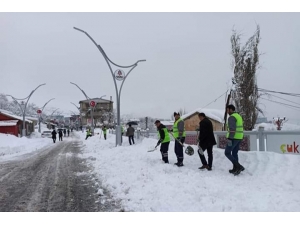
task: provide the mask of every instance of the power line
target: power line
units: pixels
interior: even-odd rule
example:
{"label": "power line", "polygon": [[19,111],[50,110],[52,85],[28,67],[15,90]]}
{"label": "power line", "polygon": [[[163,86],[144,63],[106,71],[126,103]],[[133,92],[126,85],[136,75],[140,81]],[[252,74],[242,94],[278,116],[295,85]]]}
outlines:
{"label": "power line", "polygon": [[279,104],[284,105],[289,107],[293,107],[290,109],[296,109],[294,110],[300,111],[300,110],[296,110],[299,109],[300,109],[300,107],[295,106],[287,104],[280,102],[275,101],[267,99],[261,97],[260,99],[262,99],[273,102]]}
{"label": "power line", "polygon": [[215,102],[225,94],[229,91],[227,89],[226,92],[225,92],[214,100],[206,105],[207,106],[202,107],[202,109],[206,107],[214,102]]}
{"label": "power line", "polygon": [[272,94],[268,94],[267,92],[267,96],[268,95],[281,99],[295,104],[300,105],[300,104],[286,99],[276,96]]}
{"label": "power line", "polygon": [[269,90],[260,88],[258,88],[258,91],[264,92],[268,92],[282,94],[296,97],[300,97],[300,94],[295,93],[291,93],[281,92]]}

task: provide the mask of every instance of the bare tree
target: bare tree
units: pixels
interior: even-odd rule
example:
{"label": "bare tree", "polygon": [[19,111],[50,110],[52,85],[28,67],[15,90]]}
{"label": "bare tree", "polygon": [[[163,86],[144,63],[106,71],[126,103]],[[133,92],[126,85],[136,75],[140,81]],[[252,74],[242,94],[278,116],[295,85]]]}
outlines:
{"label": "bare tree", "polygon": [[259,64],[259,60],[258,45],[260,41],[260,28],[257,24],[257,28],[253,36],[249,38],[245,45],[242,47],[240,42],[241,34],[233,30],[233,35],[231,36],[232,54],[233,58],[232,62],[234,73],[233,82],[235,85],[232,95],[232,101],[234,101],[237,110],[243,118],[244,122],[244,130],[252,130],[256,122],[259,111],[263,114],[262,110],[258,106],[258,102],[260,95],[258,94],[256,73]]}

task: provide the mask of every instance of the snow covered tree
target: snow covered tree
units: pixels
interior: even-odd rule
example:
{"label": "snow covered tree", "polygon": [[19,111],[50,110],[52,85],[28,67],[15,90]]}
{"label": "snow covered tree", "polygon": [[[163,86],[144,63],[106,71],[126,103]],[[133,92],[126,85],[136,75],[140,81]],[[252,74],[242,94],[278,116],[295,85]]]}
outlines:
{"label": "snow covered tree", "polygon": [[235,104],[236,110],[243,117],[245,130],[252,130],[256,122],[259,111],[263,114],[262,110],[258,106],[258,102],[260,95],[258,94],[256,73],[259,64],[259,60],[258,45],[260,41],[260,28],[257,24],[257,28],[253,36],[250,37],[244,46],[241,46],[240,39],[242,35],[234,30],[231,37],[232,55],[233,57],[232,62],[234,74],[233,81],[234,87],[232,95],[232,100]]}
{"label": "snow covered tree", "polygon": [[[23,115],[22,110],[21,110],[19,105],[13,100],[9,101],[5,94],[0,93],[0,109],[3,109],[9,111],[14,114],[20,116],[22,116]],[[25,115],[28,116],[33,117],[37,117],[37,113],[36,112],[38,108],[34,103],[28,103],[26,108],[26,112]]]}
{"label": "snow covered tree", "polygon": [[9,109],[9,102],[6,96],[5,95],[5,94],[0,93],[0,109],[7,110]]}

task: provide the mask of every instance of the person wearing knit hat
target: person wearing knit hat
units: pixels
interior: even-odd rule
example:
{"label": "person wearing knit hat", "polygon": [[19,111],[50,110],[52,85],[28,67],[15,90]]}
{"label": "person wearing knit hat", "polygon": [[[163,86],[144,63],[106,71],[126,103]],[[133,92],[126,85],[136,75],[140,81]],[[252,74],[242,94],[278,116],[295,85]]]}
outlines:
{"label": "person wearing knit hat", "polygon": [[183,164],[184,155],[183,154],[183,144],[185,140],[186,134],[184,125],[184,121],[180,118],[180,114],[178,112],[174,112],[174,115],[175,119],[172,131],[173,131],[173,135],[176,140],[175,141],[175,148],[174,148],[177,159],[177,163],[174,164],[178,166],[179,167],[185,166]]}

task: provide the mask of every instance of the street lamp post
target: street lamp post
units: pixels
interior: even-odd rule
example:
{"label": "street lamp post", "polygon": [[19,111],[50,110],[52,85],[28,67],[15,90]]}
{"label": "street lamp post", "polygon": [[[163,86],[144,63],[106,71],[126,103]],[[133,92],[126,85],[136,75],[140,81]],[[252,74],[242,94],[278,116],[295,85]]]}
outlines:
{"label": "street lamp post", "polygon": [[40,126],[42,113],[45,107],[51,100],[56,99],[54,98],[51,99],[44,104],[44,106],[39,110],[41,110],[41,114],[39,118],[39,127],[38,132],[41,133],[41,127]]}
{"label": "street lamp post", "polygon": [[[29,100],[32,95],[40,86],[45,85],[47,84],[44,84],[46,83],[42,84],[37,87],[33,90],[31,92],[28,97],[22,99],[18,99],[14,97],[11,95],[5,95],[8,96],[12,97],[14,101],[18,104],[21,110],[23,118],[22,136],[22,137],[26,136],[25,122],[25,118],[26,108]],[[23,108],[20,103],[17,101],[20,100],[23,102],[24,106]],[[25,104],[23,100],[24,100],[27,99],[26,103]]]}
{"label": "street lamp post", "polygon": [[[116,92],[117,108],[117,117],[116,136],[116,146],[118,145],[122,145],[121,136],[120,116],[120,100],[122,87],[126,79],[131,71],[137,66],[139,62],[145,61],[147,60],[139,60],[135,63],[133,65],[127,66],[121,66],[116,64],[110,60],[100,45],[98,45],[88,33],[83,30],[79,29],[80,28],[73,27],[74,29],[79,31],[82,32],[87,35],[96,46],[106,61],[110,70],[111,74],[113,78],[114,83]],[[126,76],[122,70],[121,74],[119,73],[121,70],[118,70],[114,73],[111,67],[110,63],[114,65],[115,66],[122,68],[132,68],[127,72]],[[116,79],[121,80],[123,81],[122,82],[119,91],[118,89],[116,81]],[[122,80],[121,77],[120,75],[119,78],[116,78],[116,73],[123,76]]]}

